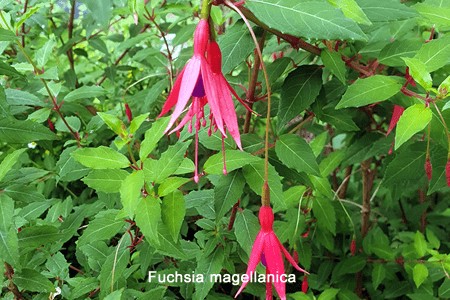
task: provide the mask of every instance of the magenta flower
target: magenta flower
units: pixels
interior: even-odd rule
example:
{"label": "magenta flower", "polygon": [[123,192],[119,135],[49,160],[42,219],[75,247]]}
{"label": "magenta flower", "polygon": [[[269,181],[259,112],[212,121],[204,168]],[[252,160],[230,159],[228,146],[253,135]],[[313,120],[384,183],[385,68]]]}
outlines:
{"label": "magenta flower", "polygon": [[[209,28],[207,20],[201,19],[197,26],[194,36],[194,55],[182,70],[175,83],[173,89],[166,102],[159,117],[165,114],[175,106],[175,108],[165,132],[169,130],[185,109],[192,96],[192,102],[186,114],[181,121],[170,133],[178,130],[189,122],[189,132],[192,132],[192,124],[194,116],[196,117],[194,126],[196,130],[195,157],[195,171],[194,180],[198,182],[197,160],[198,144],[198,132],[201,126],[206,126],[206,121],[204,113],[204,106],[208,103],[210,106],[210,124],[214,131],[220,129],[223,145],[223,138],[226,137],[226,128],[236,142],[238,148],[242,150],[236,115],[233,102],[230,91],[242,102],[228,83],[223,76],[221,72],[221,54],[216,42],[210,42],[208,48],[209,34]],[[224,174],[227,173],[224,160]],[[205,57],[205,51],[208,55],[208,62]],[[212,131],[210,127],[208,134],[210,135]]]}
{"label": "magenta flower", "polygon": [[[261,226],[261,229],[256,238],[253,247],[246,272],[247,278],[251,277],[260,261],[266,266],[266,275],[274,274],[274,278],[280,278],[281,274],[284,274],[284,264],[281,252],[282,252],[290,263],[298,270],[310,274],[299,267],[289,253],[279,241],[273,230],[273,225],[274,217],[272,209],[267,206],[262,206],[259,213],[259,218]],[[285,284],[282,280],[275,280],[273,283],[278,294],[282,300],[286,299]],[[267,299],[271,299],[272,293],[272,282],[268,280],[266,281],[267,287],[266,295]],[[235,297],[236,298],[245,287],[249,280],[243,282]]]}

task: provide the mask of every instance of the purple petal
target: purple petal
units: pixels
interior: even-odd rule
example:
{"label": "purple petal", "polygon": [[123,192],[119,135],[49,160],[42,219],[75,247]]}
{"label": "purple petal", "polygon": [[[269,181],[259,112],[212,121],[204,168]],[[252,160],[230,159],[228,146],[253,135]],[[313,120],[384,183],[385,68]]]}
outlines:
{"label": "purple petal", "polygon": [[267,266],[267,264],[264,253],[265,252],[261,253],[261,262],[266,268]]}
{"label": "purple petal", "polygon": [[192,93],[192,96],[200,98],[205,96],[205,92],[203,83],[202,74],[200,74],[198,78],[197,82]]}

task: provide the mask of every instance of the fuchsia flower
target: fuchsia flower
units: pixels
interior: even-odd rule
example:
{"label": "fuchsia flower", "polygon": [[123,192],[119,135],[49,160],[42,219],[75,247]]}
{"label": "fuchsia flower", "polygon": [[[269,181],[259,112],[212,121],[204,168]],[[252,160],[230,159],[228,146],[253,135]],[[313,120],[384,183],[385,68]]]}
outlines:
{"label": "fuchsia flower", "polygon": [[[282,252],[290,263],[298,270],[310,274],[299,267],[289,253],[279,241],[273,230],[273,225],[274,217],[272,209],[267,206],[262,206],[259,213],[259,218],[261,226],[261,229],[256,238],[253,247],[249,261],[246,274],[250,279],[260,261],[266,266],[266,275],[275,274],[274,278],[279,278],[284,272],[284,264],[281,252]],[[273,283],[278,294],[282,300],[286,299],[285,282],[276,279]],[[272,282],[268,280],[266,281],[267,286],[266,299],[272,299]],[[245,287],[249,280],[243,282],[235,297],[236,298]]]}
{"label": "fuchsia flower", "polygon": [[[207,20],[201,19],[197,26],[194,36],[194,55],[182,70],[175,83],[173,89],[166,102],[159,117],[162,116],[175,106],[175,108],[165,132],[169,130],[180,116],[184,110],[192,96],[192,103],[186,114],[178,125],[170,133],[177,131],[189,122],[189,132],[192,132],[192,123],[195,115],[196,118],[194,126],[196,130],[195,159],[195,173],[194,180],[198,182],[197,160],[198,142],[198,132],[201,126],[206,126],[206,121],[204,113],[204,106],[208,103],[210,106],[210,115],[211,125],[214,129],[214,133],[219,128],[223,139],[226,135],[226,128],[236,142],[238,148],[242,150],[236,115],[233,102],[230,91],[242,102],[228,83],[221,72],[221,53],[216,42],[210,42],[208,48],[209,34],[209,26]],[[205,52],[208,52],[208,62],[205,57]],[[224,161],[224,174],[227,174]],[[211,127],[207,133],[211,135]]]}

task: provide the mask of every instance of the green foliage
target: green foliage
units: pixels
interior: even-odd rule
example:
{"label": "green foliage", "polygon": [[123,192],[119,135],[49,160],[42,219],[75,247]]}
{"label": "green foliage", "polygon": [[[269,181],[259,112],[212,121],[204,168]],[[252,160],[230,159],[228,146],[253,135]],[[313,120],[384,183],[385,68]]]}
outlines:
{"label": "green foliage", "polygon": [[[450,30],[448,1],[334,0],[248,0],[239,8],[249,20],[262,49],[268,85],[257,62],[253,38],[242,18],[223,5],[212,5],[211,17],[222,54],[222,71],[231,87],[256,114],[248,113],[232,93],[243,152],[236,145],[234,128],[228,123],[224,140],[209,105],[202,106],[206,125],[196,133],[196,120],[174,133],[167,127],[171,114],[160,115],[166,100],[184,85],[199,80],[184,72],[188,81],[177,82],[178,76],[194,52],[194,35],[198,22],[199,8],[209,1],[179,0],[26,1],[0,0],[0,285],[1,299],[233,299],[247,267],[256,236],[261,228],[258,217],[266,174],[274,213],[274,231],[283,246],[311,274],[306,276],[285,265],[286,274],[295,276],[295,283],[287,282],[287,298],[307,300],[406,299],[450,299],[449,187],[448,180],[450,105]],[[251,282],[236,299],[266,299],[264,282]],[[265,175],[264,146],[266,130],[268,134],[268,171]],[[185,114],[196,109],[189,100],[177,125]],[[401,115],[393,116],[394,105],[406,108]],[[166,278],[149,280],[149,271]],[[258,263],[256,274],[264,274],[265,267]],[[232,106],[220,112],[228,116],[234,111]],[[309,283],[306,293],[301,292],[304,280]],[[266,110],[270,88],[271,111]],[[169,279],[177,273],[183,278],[176,281]],[[199,183],[194,182],[194,169],[199,174]],[[432,171],[425,168],[428,157]],[[270,124],[264,117],[269,112]]]}

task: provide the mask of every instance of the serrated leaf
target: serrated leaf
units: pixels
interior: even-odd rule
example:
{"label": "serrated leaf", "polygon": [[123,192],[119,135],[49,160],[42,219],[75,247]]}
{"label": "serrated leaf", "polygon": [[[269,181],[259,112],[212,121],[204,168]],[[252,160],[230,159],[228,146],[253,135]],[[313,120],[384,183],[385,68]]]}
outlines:
{"label": "serrated leaf", "polygon": [[41,193],[37,191],[35,186],[25,186],[22,184],[11,184],[6,187],[3,192],[6,195],[10,197],[15,201],[26,203],[38,202],[42,202],[46,201],[46,200],[42,193]]}
{"label": "serrated leaf", "polygon": [[4,230],[0,228],[0,259],[9,264],[13,267],[20,270],[19,257],[19,250],[17,232],[17,228],[12,227],[8,230]]}
{"label": "serrated leaf", "polygon": [[236,217],[234,226],[236,238],[239,244],[246,253],[250,257],[253,244],[260,229],[258,218],[249,210],[245,208],[242,212],[238,211]]}
{"label": "serrated leaf", "polygon": [[3,117],[7,118],[11,118],[12,116],[9,106],[9,105],[6,99],[6,95],[3,86],[0,85],[0,115]]}
{"label": "serrated leaf", "polygon": [[416,251],[422,258],[427,252],[427,244],[423,235],[423,234],[418,231],[417,231],[414,236],[414,246],[416,250]]}
{"label": "serrated leaf", "polygon": [[263,20],[269,27],[291,35],[304,37],[308,39],[345,40],[367,40],[365,35],[355,22],[345,17],[342,11],[335,9],[331,4],[323,2],[308,2],[307,5],[295,1],[285,0],[253,0],[246,2],[246,5],[256,16],[259,20]]}
{"label": "serrated leaf", "polygon": [[[261,195],[264,182],[264,160],[260,159],[258,161],[248,164],[243,167],[243,173],[247,183],[250,187],[257,195]],[[286,205],[284,201],[281,181],[279,175],[273,166],[269,164],[268,169],[268,183],[270,190],[270,197],[271,201],[274,206],[274,210],[275,212],[286,209]]]}
{"label": "serrated leaf", "polygon": [[127,171],[115,169],[106,169],[104,170],[93,170],[85,177],[81,180],[89,187],[94,189],[98,192],[113,193],[119,193],[123,181],[129,174]]}
{"label": "serrated leaf", "polygon": [[22,229],[18,234],[18,242],[20,248],[35,248],[44,246],[48,245],[57,241],[61,238],[61,234],[59,233],[59,229],[53,226],[47,225],[40,226],[28,227]]}
{"label": "serrated leaf", "polygon": [[417,263],[419,264],[416,264],[413,270],[413,279],[415,283],[417,288],[423,283],[428,276],[428,271],[427,267],[423,264],[421,263]]}
{"label": "serrated leaf", "polygon": [[401,85],[394,79],[387,76],[379,75],[375,75],[362,79],[358,78],[352,85],[350,85],[340,101],[337,105],[335,109],[350,107],[359,107],[388,99],[400,91]]}
{"label": "serrated leaf", "polygon": [[279,137],[279,139],[276,143],[275,149],[278,157],[284,164],[290,168],[293,168],[299,172],[306,172],[304,173],[320,176],[319,168],[316,161],[316,157],[309,146],[303,138],[297,135],[293,134],[286,134]]}
{"label": "serrated leaf", "polygon": [[159,198],[148,197],[146,198],[142,198],[137,206],[139,209],[135,211],[136,215],[135,219],[138,227],[140,227],[145,237],[157,245],[160,245],[160,240],[158,234],[158,224],[161,219],[161,207]]}
{"label": "serrated leaf", "polygon": [[11,78],[17,77],[21,79],[25,79],[25,77],[14,68],[7,64],[2,61],[0,61],[0,74],[9,77],[13,77]]}
{"label": "serrated leaf", "polygon": [[318,157],[322,151],[325,145],[328,135],[328,131],[325,131],[315,137],[309,144],[310,147],[313,152],[315,157]]}
{"label": "serrated leaf", "polygon": [[347,149],[343,149],[337,150],[331,153],[325,158],[322,160],[319,166],[320,173],[322,177],[326,177],[338,167],[343,160],[345,156],[345,153]]}
{"label": "serrated leaf", "polygon": [[[70,117],[65,117],[65,119],[67,123],[72,130],[74,132],[80,131],[79,130],[81,126],[81,122],[79,118],[75,116],[68,116]],[[66,125],[62,120],[63,119],[57,119],[59,120],[55,123],[55,127],[57,131],[64,132],[70,132],[69,128]]]}
{"label": "serrated leaf", "polygon": [[341,300],[356,300],[360,299],[353,291],[340,289],[339,293],[338,294],[338,299]]}
{"label": "serrated leaf", "polygon": [[43,67],[44,67],[50,57],[50,56],[53,51],[54,46],[55,48],[56,42],[52,39],[51,39],[48,41],[41,47],[35,52],[35,58],[37,61],[38,66]]}
{"label": "serrated leaf", "polygon": [[320,197],[316,197],[314,200],[312,210],[314,215],[317,219],[317,225],[321,228],[329,230],[334,235],[336,235],[336,221],[334,208],[328,198]]}
{"label": "serrated leaf", "polygon": [[165,196],[171,193],[176,190],[182,185],[186,183],[191,180],[189,178],[175,177],[170,177],[166,179],[165,179],[158,188],[158,195],[161,197]]}
{"label": "serrated leaf", "polygon": [[169,231],[161,221],[158,225],[158,234],[159,246],[157,245],[156,247],[159,253],[178,259],[187,260],[188,257],[185,251],[181,245],[180,241],[174,242]]}
{"label": "serrated leaf", "polygon": [[136,209],[138,207],[139,197],[142,195],[141,190],[144,185],[144,173],[141,169],[128,175],[122,182],[120,189],[120,197],[125,213],[131,218],[133,217]]}
{"label": "serrated leaf", "polygon": [[412,7],[417,10],[421,15],[429,19],[429,25],[437,23],[440,24],[447,26],[450,26],[450,8],[448,7],[441,7],[438,9],[432,5],[428,5],[424,3],[418,3]]}
{"label": "serrated leaf", "polygon": [[379,263],[381,264],[374,264],[374,266],[372,272],[372,282],[375,289],[378,289],[379,284],[383,281],[386,276],[386,269],[383,264]]}
{"label": "serrated leaf", "polygon": [[[424,63],[428,72],[432,72],[444,66],[449,62],[450,50],[450,36],[445,36],[445,37],[434,39],[427,43],[423,44],[423,45],[418,52],[414,57]],[[435,11],[442,10],[440,9]],[[449,19],[450,22],[450,16]]]}
{"label": "serrated leaf", "polygon": [[420,147],[411,147],[408,151],[404,151],[395,157],[393,161],[389,164],[387,168],[384,176],[383,183],[389,185],[397,184],[402,182],[405,180],[417,180],[418,176],[422,176],[424,173],[418,173],[417,170],[422,170],[425,160],[426,151],[426,147]]}
{"label": "serrated leaf", "polygon": [[22,269],[21,272],[15,273],[12,280],[15,284],[28,291],[35,292],[45,293],[49,294],[51,292],[56,292],[52,282],[43,275],[36,271],[31,269]]}
{"label": "serrated leaf", "polygon": [[[249,153],[238,150],[225,150],[225,156],[226,168],[228,172],[233,171],[246,165],[249,163],[258,161],[260,158],[253,156]],[[204,167],[205,172],[209,174],[223,174],[223,151],[212,156],[205,162]]]}
{"label": "serrated leaf", "polygon": [[405,142],[410,139],[413,135],[422,130],[428,125],[432,118],[432,113],[429,107],[427,107],[423,104],[417,104],[407,108],[400,117],[397,126],[395,140],[395,151]]}
{"label": "serrated leaf", "polygon": [[10,42],[15,40],[19,38],[14,34],[14,32],[13,31],[1,28],[0,29],[0,42],[3,41],[5,41]]}
{"label": "serrated leaf", "polygon": [[148,113],[144,113],[146,114],[143,114],[133,118],[130,125],[130,134],[134,134],[136,131],[142,124],[147,118],[148,117]]}
{"label": "serrated leaf", "polygon": [[28,120],[22,121],[16,120],[2,119],[0,122],[0,138],[3,142],[14,143],[27,143],[40,140],[54,140],[58,137],[50,130],[44,126],[38,123]]}
{"label": "serrated leaf", "polygon": [[338,294],[340,290],[339,289],[329,288],[330,289],[325,289],[320,295],[318,298],[318,300],[331,300],[335,299],[336,295]]}
{"label": "serrated leaf", "polygon": [[157,172],[154,180],[157,184],[163,181],[177,170],[181,163],[184,159],[184,156],[189,145],[190,145],[191,141],[187,141],[183,143],[178,143],[172,146],[169,146],[168,150],[162,154],[160,159],[157,161],[156,168]]}
{"label": "serrated leaf", "polygon": [[312,175],[308,175],[308,176],[313,184],[316,191],[329,198],[331,198],[333,195],[332,191],[331,186],[327,178],[320,177]]}
{"label": "serrated leaf", "polygon": [[438,294],[440,298],[449,298],[450,296],[450,279],[446,278],[445,278],[443,283],[442,284],[439,288],[438,290]]}
{"label": "serrated leaf", "polygon": [[427,72],[427,68],[425,64],[421,61],[417,59],[413,58],[402,58],[405,62],[409,69],[411,75],[417,83],[418,82],[426,91],[430,91],[432,87],[432,80],[429,72]]}
{"label": "serrated leaf", "polygon": [[[121,279],[122,275],[126,268],[129,262],[130,258],[130,252],[127,248],[127,243],[123,239],[128,237],[124,236],[120,242],[121,242],[111,254],[109,254],[104,264],[102,265],[99,278],[100,278],[100,294],[102,299],[106,299],[106,295],[110,294],[112,289],[117,289],[117,282]],[[129,241],[129,239],[126,240]]]}
{"label": "serrated leaf", "polygon": [[14,202],[11,198],[6,195],[2,193],[1,195],[0,193],[0,230],[1,230],[7,233],[10,228],[12,223],[14,212]]}
{"label": "serrated leaf", "polygon": [[[334,52],[330,53],[328,49],[323,49],[321,52],[321,58],[326,68],[328,68],[345,86],[346,84],[346,68],[345,63],[342,59],[340,54],[338,52]],[[353,0],[343,0],[346,1],[355,1]]]}
{"label": "serrated leaf", "polygon": [[2,161],[0,164],[0,182],[8,172],[14,165],[18,160],[21,154],[25,152],[27,150],[26,148],[22,148],[14,151],[6,156]]}
{"label": "serrated leaf", "polygon": [[116,169],[128,167],[130,163],[127,157],[111,148],[103,146],[96,148],[79,148],[70,154],[75,160],[88,167],[92,169]]}
{"label": "serrated leaf", "polygon": [[362,10],[354,0],[329,0],[330,3],[335,6],[341,8],[343,12],[346,17],[351,19],[360,24],[369,25],[373,25]]}
{"label": "serrated leaf", "polygon": [[319,93],[322,86],[322,70],[316,66],[301,66],[288,75],[283,84],[282,89],[277,116],[278,117],[277,128],[279,131],[290,121],[313,103]]}
{"label": "serrated leaf", "polygon": [[428,242],[429,242],[434,249],[439,249],[440,245],[440,241],[435,235],[431,229],[427,228],[426,229],[426,234]]}
{"label": "serrated leaf", "polygon": [[128,136],[124,123],[117,117],[106,113],[98,112],[97,114],[107,125],[110,129],[118,135],[124,140],[127,140]]}
{"label": "serrated leaf", "polygon": [[226,74],[232,71],[234,67],[235,67],[246,59],[252,52],[255,48],[252,38],[246,26],[242,22],[238,22],[231,26],[227,30],[227,34],[223,35],[219,38],[218,43],[222,53],[222,72]]}
{"label": "serrated leaf", "polygon": [[153,150],[163,135],[166,128],[169,122],[170,117],[163,117],[165,118],[160,118],[153,123],[151,128],[146,131],[144,140],[141,144],[139,155],[140,158],[143,162],[147,157]]}
{"label": "serrated leaf", "polygon": [[38,10],[41,8],[41,4],[37,4],[32,7],[28,8],[25,13],[22,14],[22,15],[15,25],[15,29],[18,30],[23,23],[29,18]]}
{"label": "serrated leaf", "polygon": [[220,220],[231,208],[238,200],[242,194],[245,184],[245,180],[241,172],[238,170],[233,172],[226,175],[221,176],[217,185],[214,190],[216,202],[215,203],[216,220]]}
{"label": "serrated leaf", "polygon": [[70,154],[78,148],[75,146],[73,147],[67,148],[62,152],[58,161],[56,164],[56,169],[60,177],[59,181],[73,181],[81,178],[89,173],[90,169],[84,166],[80,163],[75,160]]}
{"label": "serrated leaf", "polygon": [[195,282],[195,292],[192,299],[200,300],[205,298],[215,283],[212,279],[211,275],[216,274],[220,274],[223,266],[224,255],[224,251],[222,247],[217,247],[214,252],[207,256],[203,255],[203,256],[197,263],[197,267],[195,271],[196,274],[202,274],[205,282]]}
{"label": "serrated leaf", "polygon": [[370,21],[375,22],[383,21],[384,22],[389,20],[393,21],[411,18],[418,17],[417,12],[413,9],[399,2],[387,0],[371,1],[373,0],[358,0],[359,5],[366,15]]}
{"label": "serrated leaf", "polygon": [[63,100],[66,102],[69,102],[81,99],[99,97],[105,95],[106,92],[102,87],[98,86],[84,86],[72,91],[65,96]]}
{"label": "serrated leaf", "polygon": [[176,190],[172,193],[164,197],[162,202],[161,211],[161,217],[163,222],[171,234],[174,241],[177,242],[182,223],[186,212],[185,206],[185,202],[184,197],[181,191]]}
{"label": "serrated leaf", "polygon": [[96,215],[94,220],[90,221],[87,228],[78,240],[77,247],[81,247],[82,246],[98,240],[107,240],[116,235],[119,231],[125,224],[124,220],[119,219],[118,221],[116,218],[118,211],[116,210],[109,210],[100,212]]}
{"label": "serrated leaf", "polygon": [[52,202],[48,201],[44,201],[46,202],[34,202],[29,204],[22,208],[18,214],[18,216],[22,217],[27,220],[30,221],[42,215],[52,204]]}
{"label": "serrated leaf", "polygon": [[184,26],[177,32],[175,37],[172,42],[172,45],[175,46],[182,44],[186,42],[193,37],[195,29],[197,25],[195,24],[190,24],[185,26]]}
{"label": "serrated leaf", "polygon": [[410,39],[399,39],[387,44],[380,52],[378,56],[379,61],[383,64],[389,66],[400,67],[406,65],[402,58],[412,58],[419,50],[423,46],[423,41],[418,38],[414,38]]}

